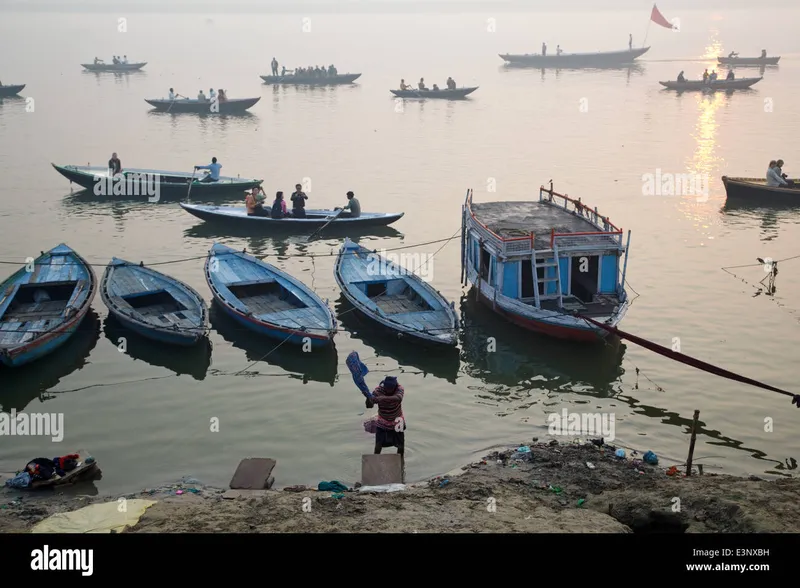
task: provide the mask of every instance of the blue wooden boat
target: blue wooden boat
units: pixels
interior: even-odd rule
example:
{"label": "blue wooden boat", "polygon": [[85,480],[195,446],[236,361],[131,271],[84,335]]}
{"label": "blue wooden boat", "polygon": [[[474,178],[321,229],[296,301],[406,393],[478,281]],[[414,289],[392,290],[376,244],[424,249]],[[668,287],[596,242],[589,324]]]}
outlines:
{"label": "blue wooden boat", "polygon": [[54,351],[72,337],[88,312],[97,290],[97,281],[91,266],[73,250],[64,244],[60,244],[17,271],[0,285],[0,362],[9,366],[20,366],[36,360]]}
{"label": "blue wooden boat", "polygon": [[449,303],[439,292],[416,275],[380,255],[346,239],[340,250],[334,269],[335,279],[347,300],[364,315],[396,334],[398,338],[434,345],[453,346],[457,345],[458,319],[453,303]]}
{"label": "blue wooden boat", "polygon": [[239,252],[216,242],[210,250],[205,265],[205,276],[214,298],[223,311],[243,326],[265,336],[300,345],[309,344],[313,347],[321,347],[331,343],[336,332],[336,320],[329,306],[304,284],[281,270],[248,254],[244,251]]}
{"label": "blue wooden boat", "polygon": [[176,279],[144,266],[119,259],[113,258],[105,270],[100,287],[101,298],[111,313],[123,326],[144,337],[164,343],[187,346],[194,345],[206,335],[208,323],[208,310],[205,301],[194,289]]}
{"label": "blue wooden boat", "polygon": [[499,315],[524,328],[559,338],[580,341],[596,341],[609,333],[581,317],[586,317],[608,326],[616,327],[628,310],[629,300],[624,288],[630,232],[626,244],[622,241],[623,232],[597,211],[568,196],[553,192],[552,182],[548,190],[541,186],[538,202],[501,202],[473,203],[471,189],[462,208],[462,280],[473,285],[477,298]]}

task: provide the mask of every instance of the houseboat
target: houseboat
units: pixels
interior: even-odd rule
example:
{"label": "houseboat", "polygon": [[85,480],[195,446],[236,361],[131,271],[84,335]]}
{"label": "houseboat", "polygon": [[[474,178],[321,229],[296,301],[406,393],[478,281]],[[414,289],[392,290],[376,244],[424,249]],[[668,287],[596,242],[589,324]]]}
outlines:
{"label": "houseboat", "polygon": [[511,322],[527,329],[564,339],[591,341],[607,336],[609,332],[595,323],[616,328],[627,310],[630,301],[624,288],[630,233],[623,245],[623,232],[597,211],[566,195],[556,193],[551,182],[549,190],[541,186],[538,201],[474,203],[472,191],[468,190],[462,213],[462,281],[465,286],[471,284],[477,299]]}

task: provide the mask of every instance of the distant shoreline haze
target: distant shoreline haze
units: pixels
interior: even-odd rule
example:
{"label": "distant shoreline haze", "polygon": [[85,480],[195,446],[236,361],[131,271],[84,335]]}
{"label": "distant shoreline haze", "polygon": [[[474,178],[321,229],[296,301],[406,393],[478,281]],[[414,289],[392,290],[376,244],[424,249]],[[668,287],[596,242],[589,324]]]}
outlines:
{"label": "distant shoreline haze", "polygon": [[[116,12],[123,11],[133,13],[267,13],[406,13],[467,12],[487,14],[505,12],[641,12],[643,20],[649,15],[653,2],[646,0],[500,0],[469,1],[461,0],[434,0],[423,2],[412,0],[249,0],[241,0],[196,2],[189,0],[0,0],[0,11],[29,12]],[[753,10],[768,7],[789,7],[787,0],[764,0],[756,5],[750,0],[708,0],[701,4],[694,0],[663,0],[658,7],[668,18],[679,16],[676,11],[699,10]]]}

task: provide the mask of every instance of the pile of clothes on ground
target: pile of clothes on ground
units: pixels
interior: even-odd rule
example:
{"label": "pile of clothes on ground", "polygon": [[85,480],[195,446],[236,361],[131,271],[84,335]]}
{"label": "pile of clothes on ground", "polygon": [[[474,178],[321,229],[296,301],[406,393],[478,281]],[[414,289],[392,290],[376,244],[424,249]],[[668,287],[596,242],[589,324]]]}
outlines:
{"label": "pile of clothes on ground", "polygon": [[30,487],[34,482],[50,480],[55,477],[63,477],[78,467],[79,454],[70,454],[52,459],[45,458],[37,458],[30,461],[21,472],[20,472],[13,478],[6,481],[5,486],[16,489],[25,489]]}

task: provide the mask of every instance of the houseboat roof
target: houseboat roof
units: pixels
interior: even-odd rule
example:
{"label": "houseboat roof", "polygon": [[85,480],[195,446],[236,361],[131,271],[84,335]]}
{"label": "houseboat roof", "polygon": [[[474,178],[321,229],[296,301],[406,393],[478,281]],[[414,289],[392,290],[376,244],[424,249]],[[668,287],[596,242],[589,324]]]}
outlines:
{"label": "houseboat roof", "polygon": [[603,231],[584,217],[573,214],[572,210],[566,211],[561,207],[545,202],[517,202],[508,201],[504,202],[471,203],[471,209],[476,219],[494,233],[503,239],[510,239],[529,236],[530,232],[534,234],[535,249],[549,249],[552,231],[558,234],[579,233],[597,233]]}

